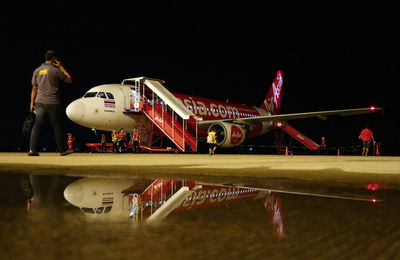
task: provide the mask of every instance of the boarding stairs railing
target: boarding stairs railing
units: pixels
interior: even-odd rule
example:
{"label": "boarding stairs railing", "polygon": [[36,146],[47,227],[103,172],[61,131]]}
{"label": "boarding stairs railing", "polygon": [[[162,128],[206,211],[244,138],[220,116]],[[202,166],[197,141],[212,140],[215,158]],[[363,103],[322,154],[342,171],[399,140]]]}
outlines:
{"label": "boarding stairs railing", "polygon": [[[290,125],[282,123],[275,123],[275,128],[283,131],[301,143],[305,146],[312,151],[316,151],[320,150],[320,145],[319,145],[309,138],[301,133]],[[280,138],[280,144],[276,145],[278,146],[278,150],[280,150],[282,145],[283,138]]]}
{"label": "boarding stairs railing", "polygon": [[197,122],[198,118],[170,93],[162,84],[165,81],[144,77],[134,78],[124,80],[122,84],[127,84],[126,82],[130,81],[133,82],[131,89],[134,94],[130,97],[132,103],[126,113],[130,111],[135,113],[140,112],[144,114],[153,124],[155,126],[177,146],[180,151],[185,152],[197,152]]}
{"label": "boarding stairs railing", "polygon": [[[145,103],[143,111],[144,113],[162,132],[164,134],[183,152],[187,151],[188,149],[194,152],[197,150],[197,140],[195,136],[190,133],[189,126],[196,123],[195,119],[191,118],[184,120],[177,115],[172,111],[169,108],[165,103],[161,101],[156,100],[150,103]],[[194,130],[195,132],[198,130]]]}
{"label": "boarding stairs railing", "polygon": [[195,186],[196,182],[192,181],[177,180],[155,179],[140,195],[140,205],[142,210],[141,214],[145,219],[153,214],[159,209],[178,192],[183,188],[187,190],[191,190]]}

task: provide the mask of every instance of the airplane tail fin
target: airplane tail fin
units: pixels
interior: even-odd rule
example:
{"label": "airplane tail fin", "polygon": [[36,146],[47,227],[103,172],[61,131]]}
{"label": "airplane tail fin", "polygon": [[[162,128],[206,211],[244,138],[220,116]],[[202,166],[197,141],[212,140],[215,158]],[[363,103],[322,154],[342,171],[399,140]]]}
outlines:
{"label": "airplane tail fin", "polygon": [[261,108],[269,112],[273,115],[275,115],[280,114],[281,106],[282,89],[283,79],[283,75],[282,71],[278,71],[266,98],[263,103],[260,107]]}

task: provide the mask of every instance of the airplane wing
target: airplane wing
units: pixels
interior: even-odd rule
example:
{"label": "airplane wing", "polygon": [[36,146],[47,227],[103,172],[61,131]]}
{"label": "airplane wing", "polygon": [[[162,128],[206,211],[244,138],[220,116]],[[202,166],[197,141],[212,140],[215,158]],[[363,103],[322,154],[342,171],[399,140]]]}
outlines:
{"label": "airplane wing", "polygon": [[328,116],[337,115],[342,116],[346,116],[362,114],[372,113],[383,110],[382,108],[374,107],[367,108],[350,109],[340,110],[334,110],[326,111],[310,112],[287,114],[271,115],[254,117],[244,118],[238,118],[218,120],[210,120],[202,121],[198,122],[198,126],[203,128],[208,126],[214,123],[222,122],[242,124],[256,124],[264,122],[272,121],[277,122],[282,122],[284,123],[291,120],[309,118],[316,117],[321,119],[326,120]]}

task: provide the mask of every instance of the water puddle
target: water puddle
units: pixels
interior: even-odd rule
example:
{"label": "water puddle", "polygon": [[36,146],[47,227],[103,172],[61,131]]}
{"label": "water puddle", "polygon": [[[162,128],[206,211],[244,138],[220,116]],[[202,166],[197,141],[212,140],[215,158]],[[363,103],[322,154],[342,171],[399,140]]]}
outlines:
{"label": "water puddle", "polygon": [[345,258],[364,258],[381,257],[395,259],[400,249],[396,241],[399,234],[399,191],[390,189],[390,183],[359,183],[355,185],[332,186],[328,183],[291,182],[287,180],[277,180],[270,182],[255,179],[247,180],[231,178],[227,180],[220,179],[214,183],[203,180],[123,178],[76,178],[61,176],[45,176],[1,175],[0,180],[0,209],[3,213],[0,217],[1,224],[0,239],[4,242],[0,254],[2,259],[15,257],[27,259],[41,256],[49,258],[80,258],[85,257],[116,258],[135,257],[170,258],[259,258],[316,258],[320,259]]}

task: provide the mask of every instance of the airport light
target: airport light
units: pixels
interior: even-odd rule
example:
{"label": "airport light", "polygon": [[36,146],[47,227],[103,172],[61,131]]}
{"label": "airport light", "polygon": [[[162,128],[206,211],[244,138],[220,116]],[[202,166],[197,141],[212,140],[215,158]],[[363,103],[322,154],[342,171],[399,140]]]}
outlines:
{"label": "airport light", "polygon": [[369,183],[366,187],[366,189],[373,191],[375,191],[379,189],[387,189],[387,185],[386,184],[374,183]]}

